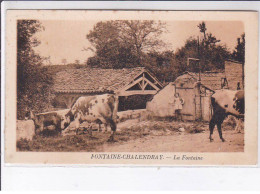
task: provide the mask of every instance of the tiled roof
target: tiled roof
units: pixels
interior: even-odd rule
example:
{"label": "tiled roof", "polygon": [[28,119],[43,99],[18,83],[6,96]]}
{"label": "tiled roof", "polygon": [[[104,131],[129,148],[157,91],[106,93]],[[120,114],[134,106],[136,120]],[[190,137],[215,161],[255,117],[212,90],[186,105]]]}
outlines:
{"label": "tiled roof", "polygon": [[135,77],[141,74],[146,69],[142,67],[138,67],[136,68],[112,69],[89,68],[69,69],[64,70],[57,73],[54,79],[54,90],[58,93],[94,93],[113,92],[123,87],[133,81]]}
{"label": "tiled roof", "polygon": [[[212,90],[217,90],[221,89],[221,78],[225,78],[225,73],[223,72],[205,72],[201,73],[201,84]],[[194,82],[199,80],[199,73],[187,72],[185,72],[185,73],[177,78],[174,83],[178,85],[179,84],[185,84],[186,87],[192,87]]]}

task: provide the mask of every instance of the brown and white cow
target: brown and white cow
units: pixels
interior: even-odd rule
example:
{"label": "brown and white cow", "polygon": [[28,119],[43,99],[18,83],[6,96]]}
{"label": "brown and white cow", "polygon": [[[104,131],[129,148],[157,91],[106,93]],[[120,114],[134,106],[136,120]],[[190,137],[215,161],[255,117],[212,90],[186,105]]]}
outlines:
{"label": "brown and white cow", "polygon": [[242,90],[237,91],[227,90],[219,90],[214,93],[211,98],[211,102],[213,110],[213,114],[211,119],[209,123],[210,136],[209,137],[210,141],[213,141],[212,136],[215,125],[217,125],[217,127],[219,134],[220,139],[224,142],[225,141],[223,137],[222,136],[222,131],[221,126],[224,120],[228,115],[232,115],[239,119],[245,118],[244,117],[245,108],[244,95],[244,91]]}
{"label": "brown and white cow", "polygon": [[71,128],[70,126],[75,126],[76,130],[76,135],[79,128],[80,124],[84,122],[93,123],[99,123],[99,129],[102,122],[105,126],[105,128],[109,125],[110,125],[112,133],[109,140],[113,140],[115,132],[116,132],[116,124],[118,104],[118,97],[112,94],[102,94],[104,95],[87,96],[83,96],[79,98],[78,99],[74,104],[71,109],[67,114],[66,117],[66,122],[70,125],[61,133],[64,135],[69,132]]}
{"label": "brown and white cow", "polygon": [[71,110],[69,109],[63,109],[65,110],[61,110],[48,112],[43,113],[35,114],[31,111],[31,118],[34,122],[35,128],[35,133],[38,134],[42,132],[47,128],[50,126],[54,126],[56,131],[60,132],[59,133],[67,126],[64,126],[64,122],[66,114]]}

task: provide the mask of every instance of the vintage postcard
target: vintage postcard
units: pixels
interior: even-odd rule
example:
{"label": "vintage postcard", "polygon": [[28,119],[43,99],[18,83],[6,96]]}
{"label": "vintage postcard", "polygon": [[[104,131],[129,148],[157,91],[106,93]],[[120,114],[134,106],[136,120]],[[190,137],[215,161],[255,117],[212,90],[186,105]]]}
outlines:
{"label": "vintage postcard", "polygon": [[258,12],[248,11],[106,11],[60,10],[7,10],[6,16],[5,41],[5,95],[5,162],[12,164],[56,164],[119,165],[159,166],[188,165],[196,166],[205,165],[257,165],[258,130],[257,126],[258,58]]}

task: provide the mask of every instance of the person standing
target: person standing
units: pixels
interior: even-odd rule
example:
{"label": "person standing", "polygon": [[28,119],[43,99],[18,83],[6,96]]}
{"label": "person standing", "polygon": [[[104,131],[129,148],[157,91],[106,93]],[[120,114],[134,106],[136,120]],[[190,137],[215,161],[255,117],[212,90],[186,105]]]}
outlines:
{"label": "person standing", "polygon": [[175,114],[176,120],[180,121],[179,120],[183,121],[182,120],[182,118],[181,111],[182,109],[184,104],[184,100],[179,96],[179,93],[176,93],[174,97],[174,104]]}
{"label": "person standing", "polygon": [[241,90],[240,83],[241,82],[237,82],[237,90]]}

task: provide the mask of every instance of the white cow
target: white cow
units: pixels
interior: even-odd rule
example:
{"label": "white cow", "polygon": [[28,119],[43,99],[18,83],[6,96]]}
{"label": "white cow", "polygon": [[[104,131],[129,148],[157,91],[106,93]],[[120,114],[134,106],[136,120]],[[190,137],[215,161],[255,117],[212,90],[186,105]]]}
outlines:
{"label": "white cow", "polygon": [[[69,131],[71,127],[69,126],[75,126],[76,130],[76,134],[77,134],[79,127],[82,122],[97,123],[99,124],[99,130],[101,129],[100,126],[102,122],[105,126],[106,129],[108,124],[109,125],[110,125],[112,131],[112,135],[110,136],[110,140],[113,140],[115,131],[116,131],[116,124],[118,104],[118,97],[112,94],[102,94],[104,95],[88,96],[83,96],[79,98],[78,99],[67,114],[66,116],[65,125],[68,124],[70,125],[61,133],[64,135]],[[90,131],[92,127],[90,125]]]}

